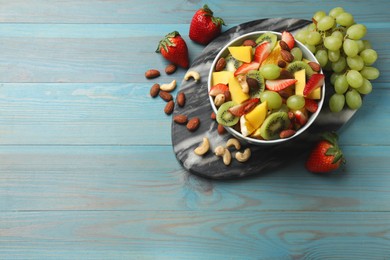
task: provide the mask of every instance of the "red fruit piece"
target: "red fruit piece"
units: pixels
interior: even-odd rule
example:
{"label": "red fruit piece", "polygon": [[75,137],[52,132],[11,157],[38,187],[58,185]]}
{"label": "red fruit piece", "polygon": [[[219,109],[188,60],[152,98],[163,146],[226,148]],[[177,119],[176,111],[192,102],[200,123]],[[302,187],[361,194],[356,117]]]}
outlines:
{"label": "red fruit piece", "polygon": [[192,18],[190,27],[189,34],[190,39],[198,43],[205,45],[207,44],[221,33],[222,25],[225,25],[223,19],[218,17],[214,17],[211,9],[205,4],[205,5],[196,12]]}
{"label": "red fruit piece", "polygon": [[236,76],[240,74],[244,74],[250,71],[251,70],[258,70],[260,66],[260,63],[253,61],[250,63],[244,63],[239,67],[237,69],[234,73],[234,76]]}
{"label": "red fruit piece", "polygon": [[306,124],[308,120],[308,115],[306,110],[305,109],[301,109],[299,110],[295,110],[293,111],[295,123],[300,127]]}
{"label": "red fruit piece", "polygon": [[271,43],[267,41],[266,41],[260,45],[256,47],[253,60],[255,62],[257,62],[261,64],[269,55],[271,53],[272,49]]}
{"label": "red fruit piece", "polygon": [[297,80],[295,79],[278,79],[276,80],[266,80],[265,85],[266,83],[266,88],[273,91],[279,91],[284,89],[290,86],[291,86],[297,82]]}
{"label": "red fruit piece", "polygon": [[306,96],[308,96],[311,92],[317,88],[321,87],[324,83],[325,76],[323,75],[325,74],[313,74],[307,82],[303,91],[303,95]]}
{"label": "red fruit piece", "polygon": [[188,49],[185,41],[177,31],[173,31],[165,36],[159,43],[156,52],[161,53],[164,58],[171,62],[184,68],[189,68],[189,60]]}
{"label": "red fruit piece", "polygon": [[248,113],[253,109],[254,109],[259,102],[261,100],[258,98],[252,98],[248,100],[247,100],[240,104],[234,106],[228,109],[229,112],[235,116],[239,117]]}
{"label": "red fruit piece", "polygon": [[226,90],[227,92],[229,89],[227,85],[220,83],[217,84],[211,87],[210,92],[209,90],[209,95],[212,96],[217,96],[219,94],[224,94]]}
{"label": "red fruit piece", "polygon": [[287,43],[287,44],[290,49],[291,50],[295,45],[295,40],[293,36],[290,32],[286,31],[283,31],[282,33],[281,40]]}
{"label": "red fruit piece", "polygon": [[305,107],[309,112],[314,113],[318,110],[318,105],[317,101],[316,101],[312,99],[305,98]]}
{"label": "red fruit piece", "polygon": [[338,136],[334,133],[326,133],[320,141],[316,145],[310,153],[308,158],[305,164],[306,169],[311,172],[316,173],[323,173],[332,171],[338,169],[341,164],[346,162],[342,152],[338,145]]}
{"label": "red fruit piece", "polygon": [[281,139],[287,138],[293,136],[296,132],[296,130],[291,129],[287,129],[282,131],[281,131],[279,135]]}

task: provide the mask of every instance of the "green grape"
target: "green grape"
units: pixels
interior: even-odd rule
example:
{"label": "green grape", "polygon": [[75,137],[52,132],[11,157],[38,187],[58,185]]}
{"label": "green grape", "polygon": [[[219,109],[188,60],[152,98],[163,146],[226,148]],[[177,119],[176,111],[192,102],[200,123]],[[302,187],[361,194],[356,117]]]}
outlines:
{"label": "green grape", "polygon": [[294,57],[294,61],[301,61],[303,56],[302,50],[298,47],[293,47],[295,48],[292,48],[290,52]]}
{"label": "green grape", "polygon": [[313,16],[313,19],[316,21],[318,21],[325,16],[326,16],[326,12],[319,10],[321,11],[317,11]]}
{"label": "green grape", "polygon": [[339,50],[341,47],[343,43],[341,39],[335,36],[329,36],[324,39],[324,46],[328,49],[334,51]]}
{"label": "green grape", "polygon": [[368,66],[365,66],[360,72],[363,77],[369,80],[374,80],[378,78],[380,74],[379,70],[377,68]]}
{"label": "green grape", "polygon": [[347,65],[348,65],[350,69],[360,71],[364,66],[364,62],[361,56],[358,55],[354,57],[347,57]]}
{"label": "green grape", "polygon": [[344,52],[347,56],[352,57],[356,56],[358,53],[359,49],[357,43],[355,41],[350,39],[346,39],[344,42],[343,47]]}
{"label": "green grape", "polygon": [[363,78],[362,74],[358,71],[354,70],[349,70],[346,75],[346,78],[349,85],[353,88],[358,88],[362,86],[363,84]]}
{"label": "green grape", "polygon": [[266,79],[270,79],[271,80],[279,78],[280,74],[280,70],[282,69],[275,64],[268,64],[261,66],[260,70],[260,74]]}
{"label": "green grape", "polygon": [[335,83],[335,82],[339,76],[343,75],[344,74],[334,72],[331,74],[330,81],[333,86]]}
{"label": "green grape", "polygon": [[329,107],[332,113],[333,112],[339,112],[344,108],[345,102],[345,96],[342,94],[338,94],[336,93],[332,95],[329,100]]}
{"label": "green grape", "polygon": [[269,109],[278,109],[281,107],[282,103],[282,99],[280,95],[276,92],[267,90],[260,94],[260,98],[261,102],[263,102],[267,101],[267,105]]}
{"label": "green grape", "polygon": [[336,18],[336,23],[342,26],[348,27],[354,24],[354,19],[353,15],[347,12],[343,12],[345,13],[340,13]]}
{"label": "green grape", "polygon": [[328,53],[328,57],[329,61],[333,62],[337,62],[339,60],[340,56],[340,50],[333,51],[329,50]]}
{"label": "green grape", "polygon": [[322,38],[320,33],[316,31],[312,31],[310,32],[306,35],[306,37],[305,42],[310,45],[317,45],[321,43],[322,42]]}
{"label": "green grape", "polygon": [[340,57],[336,62],[332,63],[332,70],[335,72],[339,73],[343,71],[346,67],[346,60],[344,56],[340,56]]}
{"label": "green grape", "polygon": [[344,35],[341,31],[337,30],[336,30],[332,32],[331,36],[339,38],[342,42],[344,38]]}
{"label": "green grape", "polygon": [[355,89],[350,89],[345,95],[346,102],[349,108],[355,110],[360,108],[362,104],[362,100],[361,96],[357,90]]}
{"label": "green grape", "polygon": [[376,61],[378,56],[376,51],[372,49],[365,49],[360,53],[360,57],[361,57],[363,61],[366,66],[372,65]]}
{"label": "green grape", "polygon": [[325,49],[321,49],[316,52],[315,56],[321,66],[321,67],[325,67],[328,61],[328,54],[326,50]]}
{"label": "green grape", "polygon": [[297,110],[303,108],[305,105],[305,98],[303,96],[299,95],[292,95],[287,99],[286,103],[288,107],[289,108],[293,110]]}
{"label": "green grape", "polygon": [[306,42],[306,37],[309,32],[306,28],[304,28],[298,31],[297,32],[294,37],[296,37],[294,38],[303,44],[307,43]]}
{"label": "green grape", "polygon": [[326,31],[332,28],[335,24],[335,19],[333,17],[329,16],[324,16],[318,21],[317,22],[317,26],[318,30],[322,31]]}
{"label": "green grape", "polygon": [[314,45],[306,44],[308,43],[304,44],[309,50],[310,52],[315,53],[316,51],[316,47]]}
{"label": "green grape", "polygon": [[341,7],[336,7],[332,9],[329,12],[329,16],[333,17],[334,18],[335,18],[340,14],[346,11]]}
{"label": "green grape", "polygon": [[363,85],[360,87],[356,89],[360,94],[367,94],[371,93],[372,89],[372,85],[370,81],[364,78],[363,81]]}
{"label": "green grape", "polygon": [[365,46],[363,40],[355,40],[356,44],[357,43],[359,51],[358,50],[359,53],[365,49]]}
{"label": "green grape", "polygon": [[346,74],[341,74],[343,75],[338,76],[335,81],[334,86],[335,92],[338,94],[343,94],[348,90],[349,86],[347,79],[345,75]]}
{"label": "green grape", "polygon": [[358,40],[362,38],[366,35],[367,31],[367,27],[362,24],[353,24],[355,25],[351,25],[347,30],[346,33],[348,37],[349,38],[354,40]]}

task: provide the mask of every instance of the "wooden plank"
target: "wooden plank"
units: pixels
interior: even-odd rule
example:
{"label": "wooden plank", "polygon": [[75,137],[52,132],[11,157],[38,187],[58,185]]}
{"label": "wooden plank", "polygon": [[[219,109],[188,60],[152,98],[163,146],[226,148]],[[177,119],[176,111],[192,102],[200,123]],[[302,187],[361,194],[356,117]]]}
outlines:
{"label": "wooden plank", "polygon": [[[0,0],[1,12],[0,21],[13,23],[17,22],[28,23],[142,23],[159,24],[162,20],[173,24],[182,23],[188,23],[196,10],[201,7],[203,3],[193,2],[172,1],[168,4],[162,1],[120,0],[103,1],[99,0],[86,0],[82,1],[72,0],[65,1],[57,0],[48,1],[42,0],[32,0],[28,1],[18,0],[9,1]],[[217,16],[223,17],[228,24],[257,19],[261,17],[268,18],[272,17],[301,18],[310,19],[316,10],[328,11],[335,6],[342,6],[359,20],[367,20],[381,22],[390,21],[387,12],[387,0],[378,0],[367,8],[367,2],[336,1],[338,3],[328,2],[318,2],[314,4],[298,1],[253,1],[239,2],[232,0],[228,0],[221,2],[217,0],[211,0],[207,2]],[[246,15],[237,15],[239,13]]]}
{"label": "wooden plank", "polygon": [[[149,94],[149,90],[152,84],[160,81],[148,81],[143,83],[113,84],[107,83],[103,84],[83,83],[73,84],[59,83],[41,84],[37,83],[31,84],[22,83],[15,84],[7,83],[0,86],[0,144],[69,145],[171,145],[171,117],[162,112],[166,103],[160,98],[152,99]],[[389,145],[389,139],[383,139],[390,127],[389,117],[384,116],[390,113],[388,106],[382,106],[377,104],[385,104],[390,98],[390,92],[387,84],[378,84],[379,89],[375,87],[373,92],[365,98],[363,106],[348,125],[344,127],[340,140],[341,144],[356,145],[366,144],[375,145]],[[173,92],[174,97],[179,90],[181,82],[178,82],[179,88]],[[168,76],[170,81],[176,76]],[[182,131],[186,131],[185,126]]]}
{"label": "wooden plank", "polygon": [[390,216],[388,212],[379,213],[329,212],[316,213],[306,212],[267,212],[263,213],[250,211],[239,212],[221,211],[186,211],[176,212],[151,210],[153,211],[125,211],[117,212],[107,211],[13,212],[9,212],[1,215],[0,240],[0,258],[5,259],[29,259],[33,258],[56,259],[207,259],[349,259],[387,259],[390,254],[390,242],[389,238]]}
{"label": "wooden plank", "polygon": [[224,210],[247,211],[245,210],[268,211],[390,211],[389,198],[390,166],[386,161],[390,152],[390,146],[347,146],[343,148],[347,161],[345,168],[337,173],[325,175],[310,174],[304,169],[305,154],[294,163],[274,170],[260,174],[256,177],[233,181],[211,181],[191,175],[184,171],[175,159],[170,146],[39,146],[0,146],[0,208],[1,212],[12,211],[93,210],[204,210],[209,211]]}

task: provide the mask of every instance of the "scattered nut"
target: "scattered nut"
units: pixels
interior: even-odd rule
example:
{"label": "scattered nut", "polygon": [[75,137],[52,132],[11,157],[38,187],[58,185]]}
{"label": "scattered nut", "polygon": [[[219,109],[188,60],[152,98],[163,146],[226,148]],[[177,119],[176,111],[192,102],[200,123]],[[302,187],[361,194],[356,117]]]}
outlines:
{"label": "scattered nut", "polygon": [[204,136],[203,141],[194,151],[194,153],[201,156],[202,155],[203,155],[209,151],[210,147],[209,139],[206,136],[205,138]]}
{"label": "scattered nut", "polygon": [[221,57],[217,62],[215,66],[215,70],[216,72],[221,71],[225,68],[226,64],[226,62],[225,58]]}
{"label": "scattered nut", "polygon": [[242,90],[242,92],[246,93],[247,95],[249,92],[249,88],[248,84],[246,80],[246,76],[244,75],[241,75],[237,76],[237,79],[241,86]]}
{"label": "scattered nut", "polygon": [[247,77],[246,81],[248,85],[249,89],[257,89],[259,87],[259,83],[256,79],[248,77]]}
{"label": "scattered nut", "polygon": [[225,95],[223,94],[219,94],[215,97],[214,102],[215,106],[219,107],[220,106],[224,103],[225,103]]}
{"label": "scattered nut", "polygon": [[164,112],[168,115],[172,114],[174,108],[174,104],[173,100],[170,100],[166,105],[164,109]]}
{"label": "scattered nut", "polygon": [[287,138],[293,136],[296,132],[296,130],[291,129],[287,129],[282,131],[281,131],[279,135],[281,139]]}
{"label": "scattered nut", "polygon": [[289,51],[285,50],[281,50],[281,56],[284,61],[288,62],[292,62],[294,59],[294,57]]}
{"label": "scattered nut", "polygon": [[215,112],[212,112],[210,116],[211,119],[214,120],[216,119],[216,115]]}
{"label": "scattered nut", "polygon": [[188,120],[187,116],[182,114],[177,114],[179,115],[175,115],[173,118],[173,121],[178,124],[186,124]]}
{"label": "scattered nut", "polygon": [[244,46],[250,46],[255,47],[257,45],[255,41],[251,39],[249,39],[245,40],[242,44]]}
{"label": "scattered nut", "polygon": [[221,146],[217,146],[214,151],[215,155],[217,156],[221,156],[223,155],[225,151],[225,147]]}
{"label": "scattered nut", "polygon": [[173,96],[169,93],[165,91],[159,91],[159,96],[164,100],[167,102],[168,102],[173,99]]}
{"label": "scattered nut", "polygon": [[145,77],[148,79],[152,79],[157,77],[160,76],[160,72],[158,70],[154,69],[149,69],[151,70],[147,70],[145,73]]}
{"label": "scattered nut", "polygon": [[282,50],[290,51],[290,49],[288,45],[285,41],[281,40],[280,42],[279,40],[279,44]]}
{"label": "scattered nut", "polygon": [[161,90],[169,92],[173,91],[175,89],[177,84],[176,85],[176,80],[173,80],[171,83],[167,84],[163,84],[160,86],[160,90]]}
{"label": "scattered nut", "polygon": [[232,146],[234,146],[236,150],[240,150],[241,146],[240,141],[239,143],[238,139],[234,138],[231,138],[227,141],[226,146],[228,148]]}
{"label": "scattered nut", "polygon": [[156,83],[151,87],[150,92],[151,97],[157,97],[159,93],[160,89],[160,85]]}
{"label": "scattered nut", "polygon": [[222,135],[226,133],[226,130],[222,124],[218,124],[217,131],[219,135]]}
{"label": "scattered nut", "polygon": [[231,162],[231,154],[229,150],[227,149],[225,149],[223,156],[223,161],[225,165],[229,165]]}
{"label": "scattered nut", "polygon": [[237,152],[235,155],[236,160],[240,162],[245,162],[249,159],[251,155],[251,151],[250,148],[247,148],[243,151],[245,152]]}
{"label": "scattered nut", "polygon": [[197,117],[193,117],[195,118],[192,118],[188,121],[186,126],[188,130],[192,132],[197,130],[200,124],[200,119]]}
{"label": "scattered nut", "polygon": [[181,107],[183,107],[185,105],[186,99],[185,94],[182,92],[181,92],[177,95],[176,100],[177,104]]}
{"label": "scattered nut", "polygon": [[176,71],[177,67],[177,66],[173,64],[168,64],[170,65],[167,65],[165,69],[165,73],[169,75],[174,73]]}
{"label": "scattered nut", "polygon": [[312,61],[307,64],[316,72],[318,72],[322,69],[321,68],[320,64],[319,64],[315,62]]}
{"label": "scattered nut", "polygon": [[231,101],[232,100],[231,96],[231,92],[228,90],[224,92],[225,99],[226,103],[227,101]]}
{"label": "scattered nut", "polygon": [[200,80],[200,74],[198,72],[194,71],[189,71],[185,74],[184,79],[186,80],[190,80],[188,79],[193,78],[195,81],[196,82]]}
{"label": "scattered nut", "polygon": [[278,61],[277,65],[281,68],[285,68],[287,65],[287,63],[283,60],[278,60]]}

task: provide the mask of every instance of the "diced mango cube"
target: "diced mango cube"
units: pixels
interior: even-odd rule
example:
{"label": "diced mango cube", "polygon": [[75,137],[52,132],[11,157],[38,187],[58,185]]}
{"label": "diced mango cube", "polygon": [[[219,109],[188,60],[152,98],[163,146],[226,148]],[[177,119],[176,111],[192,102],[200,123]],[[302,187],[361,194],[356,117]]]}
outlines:
{"label": "diced mango cube", "polygon": [[294,74],[294,78],[298,81],[295,84],[295,94],[303,96],[303,91],[305,87],[306,83],[306,78],[305,69],[301,69],[303,70],[296,71]]}
{"label": "diced mango cube", "polygon": [[252,61],[252,47],[250,46],[230,46],[232,47],[228,47],[229,51],[234,58],[238,60],[243,62],[248,63]]}
{"label": "diced mango cube", "polygon": [[249,99],[249,94],[243,92],[242,88],[239,82],[236,77],[230,77],[229,80],[228,85],[229,83],[229,90],[231,95],[232,101],[237,102],[235,103],[239,104],[248,99]]}
{"label": "diced mango cube", "polygon": [[212,77],[212,85],[215,85],[220,83],[224,84],[228,84],[230,78],[233,77],[234,77],[234,73],[231,71],[220,71],[218,72],[213,72]]}

